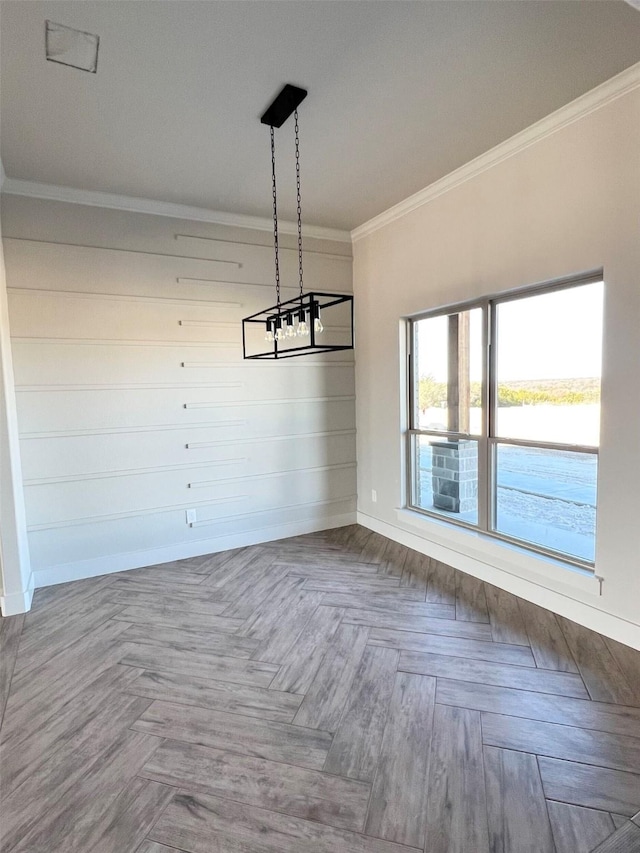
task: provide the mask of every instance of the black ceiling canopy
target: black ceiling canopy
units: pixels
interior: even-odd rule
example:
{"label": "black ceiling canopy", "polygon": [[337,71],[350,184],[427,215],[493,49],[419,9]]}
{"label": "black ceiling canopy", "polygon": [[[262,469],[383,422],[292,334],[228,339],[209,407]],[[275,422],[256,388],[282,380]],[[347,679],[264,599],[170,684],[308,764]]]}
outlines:
{"label": "black ceiling canopy", "polygon": [[277,128],[280,128],[306,97],[308,91],[290,84],[286,84],[261,117],[261,123]]}

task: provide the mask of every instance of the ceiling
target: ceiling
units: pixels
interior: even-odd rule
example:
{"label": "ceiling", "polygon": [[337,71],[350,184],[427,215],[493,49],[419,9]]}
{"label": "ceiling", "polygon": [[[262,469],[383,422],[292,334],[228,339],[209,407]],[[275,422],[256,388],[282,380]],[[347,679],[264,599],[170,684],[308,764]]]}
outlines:
{"label": "ceiling", "polygon": [[[258,118],[285,81],[307,88],[310,93],[300,109],[303,218],[309,224],[352,229],[640,60],[640,12],[623,2],[580,0],[459,0],[450,2],[335,0],[253,0],[238,2],[175,0],[84,0],[80,2],[5,0],[0,4],[1,54],[1,156],[7,177],[185,204],[234,213],[271,215],[269,134]],[[44,19],[98,34],[101,38],[97,75],[44,60]],[[277,133],[280,215],[295,217],[295,180],[291,120]]]}

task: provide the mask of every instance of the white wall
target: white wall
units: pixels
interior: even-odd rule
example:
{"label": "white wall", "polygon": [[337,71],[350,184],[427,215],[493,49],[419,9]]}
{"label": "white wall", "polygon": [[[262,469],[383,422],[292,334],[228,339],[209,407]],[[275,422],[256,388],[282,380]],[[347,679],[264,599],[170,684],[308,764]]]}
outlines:
{"label": "white wall", "polygon": [[15,396],[4,257],[0,239],[0,495],[0,608],[4,617],[24,612],[30,608],[33,592],[33,585],[27,536]]}
{"label": "white wall", "polygon": [[[3,197],[4,240],[29,540],[36,586],[209,552],[349,522],[355,519],[355,429],[353,357],[351,352],[262,363],[242,360],[240,318],[273,303],[273,250],[268,232],[7,195]],[[312,239],[305,241],[305,287],[352,292],[350,244]],[[283,251],[284,282],[296,285],[297,255],[291,248]],[[185,509],[196,508],[198,521],[192,528],[185,521]],[[284,238],[285,246],[295,247],[295,238]]]}
{"label": "white wall", "polygon": [[[614,637],[640,648],[640,279],[640,90],[635,89],[404,215],[354,241],[354,282],[358,334],[356,356],[359,521],[392,537]],[[401,318],[432,308],[603,267],[606,285],[601,448],[599,472],[596,573],[604,578],[601,597],[595,580],[516,550],[397,509],[405,504],[402,431],[405,400]],[[377,491],[377,503],[371,501],[372,488]]]}

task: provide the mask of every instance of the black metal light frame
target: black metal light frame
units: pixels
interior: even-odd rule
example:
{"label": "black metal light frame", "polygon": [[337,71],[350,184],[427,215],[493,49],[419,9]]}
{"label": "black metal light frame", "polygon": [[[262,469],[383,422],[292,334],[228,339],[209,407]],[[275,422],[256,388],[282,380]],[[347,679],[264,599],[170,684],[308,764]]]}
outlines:
{"label": "black metal light frame", "polygon": [[[301,300],[299,296],[251,315],[242,321],[243,359],[280,359],[315,353],[349,350],[354,348],[353,296],[349,294],[342,294],[319,292],[306,292]],[[291,315],[298,315],[302,311],[309,319],[309,343],[303,343],[298,346],[289,346],[288,342],[293,339],[285,339],[284,345],[276,339],[269,343],[270,349],[254,354],[247,354],[247,339],[246,331],[249,324],[257,324],[268,330],[270,324],[273,329],[279,322],[282,326]],[[332,344],[318,343],[313,323],[319,311],[344,303],[349,304],[349,344]]]}
{"label": "black metal light frame", "polygon": [[[275,274],[277,304],[242,319],[243,359],[275,360],[316,353],[350,350],[354,348],[354,325],[353,296],[349,293],[303,292],[303,268],[299,155],[297,108],[307,95],[307,91],[287,83],[261,117],[261,123],[269,125],[271,134],[272,181],[274,229]],[[298,245],[300,294],[283,303],[280,298],[279,249],[274,128],[280,128],[290,116],[295,113],[295,123]],[[349,304],[349,325],[341,328],[349,330],[349,342],[345,344],[330,344],[317,341],[317,335],[322,332],[322,325],[317,332],[315,326],[321,311],[342,304]],[[251,323],[263,327],[269,349],[251,354],[247,352],[247,332]],[[274,335],[271,341],[267,335],[285,327],[293,327],[296,320],[308,322],[308,331],[303,337],[297,336],[300,345],[295,346],[291,336],[280,340]]]}

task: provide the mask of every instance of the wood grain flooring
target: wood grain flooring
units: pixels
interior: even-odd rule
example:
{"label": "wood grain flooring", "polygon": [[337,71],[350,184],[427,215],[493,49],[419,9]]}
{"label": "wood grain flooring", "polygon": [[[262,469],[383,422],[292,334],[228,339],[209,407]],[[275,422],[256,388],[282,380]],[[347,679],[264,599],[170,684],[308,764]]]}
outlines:
{"label": "wood grain flooring", "polygon": [[640,853],[640,653],[359,526],[353,526],[38,590],[30,614],[0,620],[0,775],[1,853],[435,853]]}

